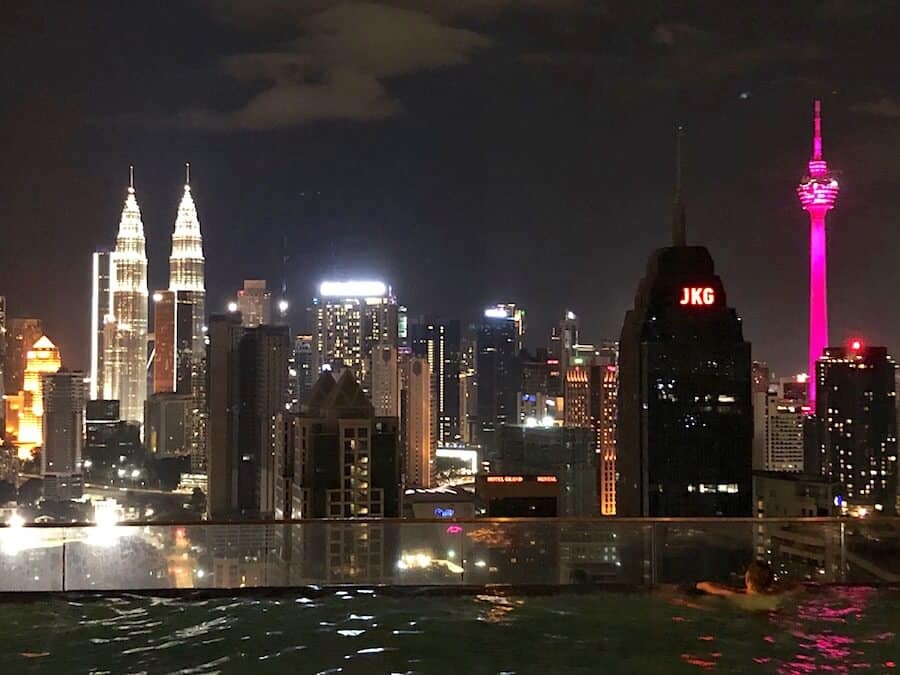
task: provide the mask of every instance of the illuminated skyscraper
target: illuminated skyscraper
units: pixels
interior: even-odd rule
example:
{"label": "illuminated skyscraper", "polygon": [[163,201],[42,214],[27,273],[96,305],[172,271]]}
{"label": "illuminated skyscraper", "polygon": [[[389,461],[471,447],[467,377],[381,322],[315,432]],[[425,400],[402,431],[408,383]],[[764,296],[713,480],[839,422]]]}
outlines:
{"label": "illuminated skyscraper", "polygon": [[28,459],[32,450],[43,443],[43,423],[44,405],[42,377],[47,374],[56,373],[62,365],[59,350],[46,336],[41,336],[27,352],[22,394],[22,406],[20,415],[17,442],[20,448],[20,457]]}
{"label": "illuminated skyscraper", "polygon": [[6,352],[4,362],[5,391],[11,394],[23,390],[24,376],[28,352],[32,346],[43,334],[42,325],[40,319],[32,318],[13,318],[8,321],[6,337]]}
{"label": "illuminated skyscraper", "polygon": [[895,376],[897,366],[884,347],[864,345],[860,340],[852,340],[847,347],[828,347],[817,363],[816,381],[819,405],[816,415],[818,430],[818,454],[808,462],[807,472],[819,473],[829,480],[840,484],[842,495],[851,513],[862,515],[873,510],[890,514],[895,513],[897,496],[898,458]]}
{"label": "illuminated skyscraper", "polygon": [[271,324],[272,297],[265,280],[245,280],[243,288],[237,291],[237,300],[233,307],[229,306],[229,310],[240,311],[242,324],[245,328]]}
{"label": "illuminated skyscraper", "polygon": [[565,379],[575,347],[579,342],[579,323],[578,318],[573,311],[566,311],[566,312],[558,327],[558,336],[552,336],[551,340],[554,345],[558,344],[558,353],[553,355],[560,360],[560,371],[563,382],[560,383],[560,389],[565,390]]}
{"label": "illuminated skyscraper", "polygon": [[154,335],[155,355],[153,361],[153,393],[177,393],[187,395],[192,393],[194,375],[203,373],[195,364],[205,359],[204,315],[205,308],[204,260],[200,227],[187,173],[183,196],[178,209],[172,241],[169,290],[154,292]]}
{"label": "illuminated skyscraper", "polygon": [[771,391],[763,393],[754,393],[754,416],[756,421],[754,439],[754,469],[773,471],[802,473],[804,469],[804,447],[803,428],[804,406],[799,402],[782,399],[774,385]]}
{"label": "illuminated skyscraper", "polygon": [[171,392],[176,390],[175,382],[177,367],[177,359],[175,343],[176,323],[176,311],[175,293],[171,291],[155,291],[153,295],[154,309],[152,376],[152,394]]}
{"label": "illuminated skyscraper", "polygon": [[317,366],[318,370],[330,368],[337,370],[343,367],[349,368],[367,396],[372,394],[372,355],[378,346],[398,346],[398,305],[390,287],[379,281],[326,281],[320,284],[318,297],[314,298],[315,330],[314,334]]}
{"label": "illuminated skyscraper", "polygon": [[526,311],[518,306],[514,303],[499,303],[484,310],[484,319],[493,319],[511,322],[514,330],[515,340],[515,346],[517,353],[524,348],[524,338],[526,327]]}
{"label": "illuminated skyscraper", "polygon": [[599,511],[601,515],[616,515],[616,427],[618,407],[618,369],[616,353],[603,355],[602,351],[598,359],[602,362],[591,366],[591,416],[594,433],[595,450],[599,456],[597,489],[599,500]]}
{"label": "illuminated skyscraper", "polygon": [[140,209],[135,196],[133,169],[120,222],[115,249],[112,255],[111,274],[112,312],[106,321],[104,367],[104,399],[119,399],[122,420],[142,422],[147,391],[147,334],[148,312],[147,262],[144,232]]}
{"label": "illuminated skyscraper", "polygon": [[[349,370],[343,370],[335,380],[331,372],[322,373],[314,386],[308,407],[300,413],[296,431],[298,435],[294,457],[292,514],[294,518],[388,517],[395,518],[400,515],[400,461],[398,421],[395,417],[377,417],[371,404]],[[371,553],[377,556],[381,541],[370,537],[363,549],[379,544]],[[313,550],[329,551],[328,542],[320,542]],[[332,541],[339,549],[342,542]],[[326,531],[319,528],[317,537]]]}
{"label": "illuminated skyscraper", "polygon": [[386,345],[380,345],[375,348],[372,357],[372,393],[371,400],[376,416],[383,417],[400,417],[400,385],[398,353],[396,346]]}
{"label": "illuminated skyscraper", "polygon": [[189,304],[191,308],[190,335],[177,335],[176,344],[184,343],[190,351],[191,357],[195,359],[200,358],[205,350],[204,338],[205,292],[204,259],[200,223],[190,187],[189,163],[186,167],[186,181],[181,201],[178,208],[172,240],[172,248],[170,258],[170,273],[169,290],[177,293],[179,304]]}
{"label": "illuminated skyscraper", "polygon": [[406,486],[431,487],[434,464],[434,456],[435,446],[432,435],[431,413],[432,409],[431,400],[432,387],[430,366],[427,359],[414,357],[405,360],[405,389],[403,393],[403,411],[405,450],[404,473]]}
{"label": "illuminated skyscraper", "polygon": [[409,324],[409,342],[414,354],[429,361],[432,379],[432,415],[433,437],[437,445],[457,441],[460,435],[459,405],[460,349],[461,343],[460,324],[458,320],[441,321],[424,316]]}
{"label": "illuminated skyscraper", "polygon": [[91,400],[102,399],[104,392],[103,384],[105,351],[104,345],[105,325],[108,318],[112,313],[111,274],[112,268],[112,252],[102,250],[94,252],[92,256],[90,352],[90,384],[89,395]]}
{"label": "illuminated skyscraper", "polygon": [[163,301],[156,304],[157,309],[172,309],[161,313],[166,320],[161,323],[159,314],[155,320],[156,356],[154,364],[154,392],[174,392],[183,397],[190,397],[188,420],[192,428],[184,430],[190,444],[193,470],[204,471],[206,463],[207,412],[206,389],[205,281],[205,272],[201,228],[190,185],[190,165],[186,164],[185,184],[177,212],[173,234],[170,261],[169,291],[159,294]]}
{"label": "illuminated skyscraper", "polygon": [[[815,372],[815,365],[828,345],[826,237],[826,213],[833,208],[839,192],[839,185],[834,173],[830,172],[822,154],[821,111],[820,101],[816,100],[814,106],[814,132],[812,157],[808,163],[808,175],[802,179],[796,190],[803,208],[808,212],[810,219],[810,285],[808,372],[811,378]],[[816,408],[816,385],[809,388],[809,402],[812,413]]]}
{"label": "illuminated skyscraper", "polygon": [[741,321],[734,308],[728,306],[724,285],[705,246],[687,246],[684,211],[677,189],[673,222],[673,244],[653,252],[635,298],[634,307],[626,313],[619,344],[619,386],[618,437],[616,463],[621,479],[617,487],[617,515],[652,517],[681,516],[751,516],[751,458],[753,429],[750,344],[744,340]]}
{"label": "illuminated skyscraper", "polygon": [[580,427],[591,427],[590,403],[591,387],[589,366],[583,365],[570,365],[567,369],[565,383],[564,421],[565,426]]}
{"label": "illuminated skyscraper", "polygon": [[807,378],[804,373],[791,378],[782,378],[767,383],[764,389],[754,381],[753,402],[754,425],[753,470],[804,473],[804,418],[808,411]]}
{"label": "illuminated skyscraper", "polygon": [[460,434],[462,442],[466,444],[473,444],[477,442],[479,430],[477,395],[477,375],[476,371],[477,351],[475,338],[468,336],[461,340],[460,359],[459,388],[459,408]]}

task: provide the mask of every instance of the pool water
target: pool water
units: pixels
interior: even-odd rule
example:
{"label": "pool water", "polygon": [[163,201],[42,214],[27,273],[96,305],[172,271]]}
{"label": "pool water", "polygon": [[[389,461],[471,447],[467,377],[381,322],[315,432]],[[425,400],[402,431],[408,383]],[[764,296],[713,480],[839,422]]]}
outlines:
{"label": "pool water", "polygon": [[535,596],[497,595],[383,595],[380,591],[360,590],[315,597],[300,592],[273,597],[249,596],[200,600],[166,599],[137,596],[3,603],[0,607],[0,656],[7,672],[78,673],[596,673],[695,673],[699,671],[795,673],[900,673],[900,589],[857,587],[810,588],[773,612],[749,613],[721,599],[684,596],[674,592],[602,592]]}

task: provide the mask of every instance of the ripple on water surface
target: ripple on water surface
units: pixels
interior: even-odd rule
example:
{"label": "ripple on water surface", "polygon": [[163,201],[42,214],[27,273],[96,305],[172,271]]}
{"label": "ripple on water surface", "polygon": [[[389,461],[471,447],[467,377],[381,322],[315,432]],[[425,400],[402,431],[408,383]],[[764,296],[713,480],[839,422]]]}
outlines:
{"label": "ripple on water surface", "polygon": [[247,673],[510,673],[687,672],[891,672],[895,667],[900,611],[900,591],[854,587],[811,589],[776,612],[750,614],[716,599],[700,601],[667,594],[631,593],[564,594],[538,597],[491,595],[447,597],[392,597],[366,591],[311,598],[300,593],[273,598],[240,598],[184,600],[129,596],[71,602],[53,600],[0,604],[0,655],[9,672],[76,673]]}

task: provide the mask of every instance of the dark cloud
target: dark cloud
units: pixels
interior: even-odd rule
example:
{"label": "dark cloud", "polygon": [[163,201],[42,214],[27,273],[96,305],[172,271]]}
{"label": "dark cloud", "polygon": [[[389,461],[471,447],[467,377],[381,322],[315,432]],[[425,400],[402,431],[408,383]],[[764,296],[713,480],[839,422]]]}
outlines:
{"label": "dark cloud", "polygon": [[682,23],[659,23],[652,29],[652,41],[660,45],[671,48],[679,46],[685,42],[692,43],[705,43],[710,44],[714,42],[716,38],[715,34],[697,27]]}
{"label": "dark cloud", "polygon": [[[631,15],[629,21],[624,21],[621,14],[596,14],[591,17],[597,35],[615,31],[621,33],[614,42],[596,41],[592,44],[530,53],[524,59],[533,64],[573,70],[602,70],[597,76],[607,89],[657,96],[661,91],[683,90],[695,87],[709,89],[722,83],[745,82],[749,78],[772,71],[780,76],[789,71],[785,65],[811,63],[821,58],[821,51],[815,43],[801,38],[783,38],[776,33],[763,40],[735,34],[726,27],[701,26],[678,20],[660,21],[652,13]],[[635,77],[635,71],[642,73],[643,77]]]}
{"label": "dark cloud", "polygon": [[826,0],[817,7],[816,14],[822,21],[837,22],[865,18],[889,9],[896,9],[896,0]]}
{"label": "dark cloud", "polygon": [[882,117],[900,119],[900,101],[887,97],[883,97],[878,100],[874,101],[859,103],[853,106],[853,110],[859,112],[866,113]]}
{"label": "dark cloud", "polygon": [[[247,85],[261,87],[240,107],[229,111],[193,110],[178,115],[177,122],[192,126],[219,129],[268,129],[297,125],[324,119],[372,120],[389,117],[402,110],[402,105],[389,94],[385,83],[393,77],[466,63],[476,52],[490,45],[489,39],[473,31],[448,25],[432,14],[407,8],[370,2],[347,2],[328,5],[321,3],[314,11],[305,13],[282,3],[261,3],[265,6],[277,5],[296,22],[297,36],[272,51],[252,51],[231,56],[224,60],[225,73]],[[260,11],[260,6],[246,7],[235,6],[232,12]]]}
{"label": "dark cloud", "polygon": [[[606,5],[596,0],[377,0],[377,5],[414,11],[447,20],[456,19],[461,17],[494,20],[507,11],[567,12],[577,11],[589,6],[599,9]],[[255,0],[251,3],[244,0],[211,0],[209,4],[210,10],[221,17],[237,21],[272,22],[284,17],[302,17],[337,5],[362,4],[352,0],[337,2],[333,0],[305,0],[301,3],[294,0]]]}

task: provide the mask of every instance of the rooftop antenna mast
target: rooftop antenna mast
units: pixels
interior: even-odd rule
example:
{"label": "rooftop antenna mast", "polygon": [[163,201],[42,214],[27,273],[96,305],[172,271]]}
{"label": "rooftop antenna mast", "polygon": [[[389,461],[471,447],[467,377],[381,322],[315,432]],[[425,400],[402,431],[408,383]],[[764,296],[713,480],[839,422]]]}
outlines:
{"label": "rooftop antenna mast", "polygon": [[676,127],[676,159],[675,190],[673,206],[672,230],[673,246],[680,247],[686,246],[686,219],[685,208],[682,196],[682,138],[684,134],[684,126],[679,123]]}
{"label": "rooftop antenna mast", "polygon": [[287,269],[289,260],[288,247],[288,239],[286,233],[282,233],[282,268],[281,291],[282,299],[286,299],[287,295]]}

